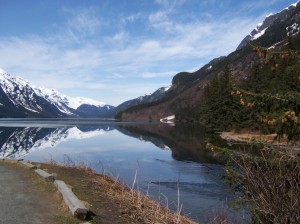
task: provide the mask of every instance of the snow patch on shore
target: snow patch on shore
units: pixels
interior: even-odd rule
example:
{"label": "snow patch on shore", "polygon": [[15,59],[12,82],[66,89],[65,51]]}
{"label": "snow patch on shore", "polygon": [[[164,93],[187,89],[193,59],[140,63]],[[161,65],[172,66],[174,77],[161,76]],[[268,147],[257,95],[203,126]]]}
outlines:
{"label": "snow patch on shore", "polygon": [[170,124],[174,124],[175,122],[175,115],[173,115],[160,119],[160,122]]}

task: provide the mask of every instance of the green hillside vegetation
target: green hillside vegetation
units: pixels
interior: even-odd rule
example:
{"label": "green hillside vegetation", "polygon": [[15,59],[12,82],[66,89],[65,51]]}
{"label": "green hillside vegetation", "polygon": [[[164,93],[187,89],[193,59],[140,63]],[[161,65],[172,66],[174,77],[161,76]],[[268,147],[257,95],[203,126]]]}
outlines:
{"label": "green hillside vegetation", "polygon": [[140,104],[135,106],[130,107],[124,110],[120,111],[116,114],[115,119],[117,119],[121,120],[123,112],[124,113],[134,113],[145,108],[149,108],[153,106],[157,105],[161,103],[163,103],[173,98],[177,93],[177,92],[173,90],[170,90],[166,92],[166,93],[160,100],[152,102]]}
{"label": "green hillside vegetation", "polygon": [[[271,51],[265,48],[253,47],[260,59],[255,61],[248,78],[237,86],[231,77],[230,70],[225,66],[223,76],[215,78],[210,84],[206,86],[201,104],[197,109],[198,113],[194,119],[204,123],[213,130],[229,130],[238,128],[258,129],[266,133],[277,133],[278,139],[286,135],[289,141],[299,140],[300,132],[299,118],[300,100],[300,67],[299,60],[300,53],[299,48],[288,44],[286,49],[279,49]],[[300,212],[299,208],[300,202],[299,174],[300,174],[299,152],[291,147],[283,147],[275,145],[267,145],[253,144],[250,150],[235,150],[216,146],[208,142],[207,148],[211,149],[215,154],[224,153],[229,156],[229,164],[225,169],[227,180],[232,186],[238,197],[235,202],[237,206],[247,206],[251,214],[252,223],[299,223]],[[184,116],[180,110],[179,115]]]}
{"label": "green hillside vegetation", "polygon": [[299,52],[297,48],[282,49],[278,51],[271,52],[264,48],[254,48],[260,58],[252,64],[252,70],[245,81],[238,85],[235,84],[228,66],[224,67],[223,75],[216,77],[205,87],[201,102],[197,105],[177,111],[176,118],[179,122],[199,122],[204,124],[208,130],[215,131],[240,130],[245,128],[258,129],[266,133],[275,132],[281,135],[286,134],[291,138],[299,138],[300,131],[298,121],[298,116],[300,112],[300,73]]}
{"label": "green hillside vegetation", "polygon": [[135,113],[137,111],[141,110],[141,109],[150,107],[156,105],[162,101],[155,101],[157,102],[153,102],[141,104],[134,106],[131,107],[127,109],[121,111],[116,114],[115,119],[119,119],[120,120],[122,116],[122,114],[126,112],[127,113]]}
{"label": "green hillside vegetation", "polygon": [[219,131],[235,129],[240,129],[245,127],[249,127],[253,122],[253,113],[249,113],[250,111],[242,105],[240,103],[239,99],[232,93],[234,84],[232,78],[231,73],[227,65],[224,69],[223,75],[215,77],[204,89],[204,90],[201,102],[191,108],[185,108],[176,112],[176,119],[180,122],[196,122],[204,124],[208,130],[213,131]]}

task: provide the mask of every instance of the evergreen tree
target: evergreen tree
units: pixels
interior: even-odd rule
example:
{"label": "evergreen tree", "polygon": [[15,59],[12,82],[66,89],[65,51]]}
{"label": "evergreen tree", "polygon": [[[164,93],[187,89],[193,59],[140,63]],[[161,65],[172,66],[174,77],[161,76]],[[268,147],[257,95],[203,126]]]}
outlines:
{"label": "evergreen tree", "polygon": [[241,96],[245,105],[249,105],[249,102],[256,102],[253,111],[259,119],[261,123],[261,130],[265,132],[276,132],[280,138],[286,134],[289,140],[299,139],[300,133],[299,115],[300,111],[300,95],[299,88],[300,76],[299,51],[289,48],[278,51],[270,51],[270,50],[258,47],[253,47],[260,57],[260,61],[254,65],[252,72],[246,81],[234,91],[234,94]]}
{"label": "evergreen tree", "polygon": [[233,129],[238,130],[243,128],[244,122],[248,116],[245,108],[241,106],[236,96],[232,95],[233,86],[232,75],[228,66],[225,66],[223,75],[219,77],[215,77],[210,84],[205,87],[202,106],[200,108],[201,120],[206,126],[208,130],[220,131],[231,130]]}
{"label": "evergreen tree", "polygon": [[218,131],[246,129],[259,129],[265,133],[277,133],[279,138],[287,134],[288,140],[299,139],[300,135],[300,123],[299,119],[300,109],[300,51],[295,48],[290,43],[278,50],[270,50],[266,48],[252,46],[260,58],[253,63],[252,69],[246,80],[238,86],[235,85],[230,71],[229,66],[225,66],[223,74],[211,80],[204,89],[202,98],[198,105],[177,111],[176,116],[177,120],[184,121],[200,122],[204,124],[208,130],[214,131]]}

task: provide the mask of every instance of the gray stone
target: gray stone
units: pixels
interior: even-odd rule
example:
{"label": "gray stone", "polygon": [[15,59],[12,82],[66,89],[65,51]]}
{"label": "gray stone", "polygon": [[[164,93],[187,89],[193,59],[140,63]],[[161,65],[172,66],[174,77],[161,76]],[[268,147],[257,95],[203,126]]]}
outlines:
{"label": "gray stone", "polygon": [[36,169],[35,172],[39,175],[45,180],[50,182],[54,182],[55,181],[55,177],[51,174],[48,173],[43,170],[39,169]]}
{"label": "gray stone", "polygon": [[72,191],[65,183],[64,181],[56,180],[55,179],[54,184],[61,193],[65,202],[68,206],[71,212],[74,216],[75,217],[81,220],[85,220],[88,210],[84,204],[80,201]]}
{"label": "gray stone", "polygon": [[27,167],[27,168],[31,169],[35,169],[38,168],[34,165],[25,161],[21,161],[19,162]]}

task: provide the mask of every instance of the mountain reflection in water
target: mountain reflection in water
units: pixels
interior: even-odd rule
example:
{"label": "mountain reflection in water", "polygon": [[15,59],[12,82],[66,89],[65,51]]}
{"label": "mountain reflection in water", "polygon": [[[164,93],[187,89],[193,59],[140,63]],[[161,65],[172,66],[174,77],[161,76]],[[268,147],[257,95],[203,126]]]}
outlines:
{"label": "mountain reflection in water", "polygon": [[203,127],[195,126],[170,126],[163,124],[131,124],[107,123],[102,124],[98,119],[97,125],[91,126],[92,121],[88,121],[87,125],[82,124],[87,121],[77,123],[73,125],[70,121],[52,121],[43,122],[38,120],[31,123],[27,119],[25,123],[19,120],[9,124],[0,124],[0,157],[22,158],[38,162],[46,162],[52,159],[58,162],[64,162],[66,157],[75,163],[84,162],[92,167],[96,171],[115,176],[126,184],[131,186],[136,172],[138,181],[136,187],[150,195],[173,210],[177,211],[178,187],[180,192],[180,203],[183,207],[183,212],[194,219],[206,222],[209,215],[213,210],[222,209],[223,202],[232,197],[226,190],[228,186],[222,182],[223,168],[222,162],[215,158],[210,151],[205,150],[205,142],[206,134]]}
{"label": "mountain reflection in water", "polygon": [[80,139],[91,138],[100,135],[104,134],[106,132],[111,130],[109,126],[93,127],[86,127],[81,127],[57,128],[48,128],[26,127],[21,127],[17,128],[11,127],[0,127],[0,157],[6,157],[18,159],[38,149],[41,150],[51,147],[53,148],[60,144],[61,142],[73,139]]}

